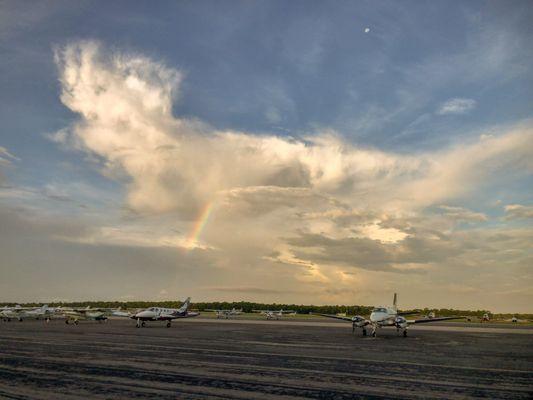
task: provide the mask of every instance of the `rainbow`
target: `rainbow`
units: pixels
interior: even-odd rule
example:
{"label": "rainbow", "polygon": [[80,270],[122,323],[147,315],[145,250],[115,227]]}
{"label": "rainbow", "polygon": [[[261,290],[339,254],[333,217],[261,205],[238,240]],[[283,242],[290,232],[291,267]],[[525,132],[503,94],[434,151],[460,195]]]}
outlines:
{"label": "rainbow", "polygon": [[192,230],[190,234],[187,239],[187,248],[191,249],[195,246],[202,232],[207,224],[212,213],[215,207],[215,200],[208,202],[200,213],[198,218],[194,225]]}

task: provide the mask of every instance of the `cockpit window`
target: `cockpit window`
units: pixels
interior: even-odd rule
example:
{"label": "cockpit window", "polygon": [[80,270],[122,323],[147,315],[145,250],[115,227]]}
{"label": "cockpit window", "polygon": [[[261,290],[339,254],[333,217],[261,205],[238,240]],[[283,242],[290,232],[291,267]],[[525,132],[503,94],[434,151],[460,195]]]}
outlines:
{"label": "cockpit window", "polygon": [[376,308],[372,311],[375,312],[381,313],[385,313],[388,311],[384,308]]}
{"label": "cockpit window", "polygon": [[148,310],[150,311],[155,311],[155,307],[154,309],[153,307]]}

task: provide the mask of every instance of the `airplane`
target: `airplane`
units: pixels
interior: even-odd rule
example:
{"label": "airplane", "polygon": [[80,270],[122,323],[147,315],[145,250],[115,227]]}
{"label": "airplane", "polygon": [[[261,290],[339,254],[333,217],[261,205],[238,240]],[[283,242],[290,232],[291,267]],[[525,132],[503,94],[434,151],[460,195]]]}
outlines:
{"label": "airplane", "polygon": [[107,321],[109,315],[122,316],[129,316],[129,313],[126,315],[118,309],[100,308],[91,308],[89,305],[85,308],[60,308],[56,309],[61,315],[65,317],[65,323],[69,325],[71,321],[77,326],[80,320],[89,320],[101,322]]}
{"label": "airplane", "polygon": [[40,307],[26,311],[23,311],[23,318],[33,318],[38,320],[42,318],[44,318],[46,322],[49,322],[52,315],[56,314],[56,308],[51,308],[47,306],[49,305],[44,305]]}
{"label": "airplane", "polygon": [[404,337],[407,337],[407,330],[410,325],[420,323],[435,322],[454,319],[459,319],[463,317],[437,317],[411,320],[407,320],[404,316],[418,313],[416,311],[406,312],[397,312],[397,295],[395,292],[392,306],[384,307],[382,306],[374,308],[371,313],[369,320],[361,316],[347,317],[343,317],[335,315],[323,314],[315,314],[325,317],[339,319],[352,322],[352,332],[354,332],[356,328],[361,328],[363,336],[367,336],[367,328],[370,328],[372,337],[376,337],[376,332],[378,328],[387,327],[395,327],[398,333],[401,331]]}
{"label": "airplane", "polygon": [[187,311],[190,304],[190,297],[188,297],[179,309],[157,307],[153,307],[137,312],[130,316],[131,319],[135,319],[137,321],[136,328],[145,327],[146,321],[167,321],[166,325],[167,329],[171,327],[171,321],[174,319],[194,317],[198,316],[201,313]]}
{"label": "airplane", "polygon": [[296,315],[296,312],[292,310],[251,310],[254,312],[258,312],[266,316],[267,319],[274,319],[278,320],[279,319],[284,315]]}
{"label": "airplane", "polygon": [[216,314],[217,319],[222,318],[229,319],[230,316],[243,314],[242,313],[242,309],[236,310],[238,309],[232,308],[231,310],[227,309],[218,309],[220,310],[207,309],[204,311],[211,312],[215,312]]}
{"label": "airplane", "polygon": [[25,308],[21,307],[18,303],[17,305],[13,307],[5,306],[0,310],[0,317],[6,322],[10,322],[12,318],[13,319],[17,319],[22,322],[22,318],[20,317],[21,313]]}
{"label": "airplane", "polygon": [[0,310],[0,316],[4,321],[8,322],[12,319],[17,319],[18,321],[22,321],[27,318],[36,319],[44,318],[48,322],[52,315],[56,313],[56,308],[49,308],[47,304],[40,307],[21,307],[19,304],[14,307],[10,307],[6,306]]}

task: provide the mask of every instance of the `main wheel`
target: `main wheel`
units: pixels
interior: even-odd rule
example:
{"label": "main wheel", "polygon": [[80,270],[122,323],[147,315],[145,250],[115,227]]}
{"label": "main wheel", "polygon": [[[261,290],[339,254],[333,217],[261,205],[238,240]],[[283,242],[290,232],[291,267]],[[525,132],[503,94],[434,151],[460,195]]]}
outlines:
{"label": "main wheel", "polygon": [[74,323],[76,325],[78,325],[79,321],[78,323],[78,320],[75,320]]}
{"label": "main wheel", "polygon": [[67,318],[65,321],[65,324],[69,324],[69,320]]}
{"label": "main wheel", "polygon": [[366,329],[363,329],[362,332],[363,336],[367,336],[367,332]]}
{"label": "main wheel", "polygon": [[171,323],[169,322],[167,322],[166,327],[169,328],[171,327]]}
{"label": "main wheel", "polygon": [[141,323],[141,327],[145,327],[146,323],[144,321]]}
{"label": "main wheel", "polygon": [[404,330],[403,333],[403,337],[407,337],[407,330]]}
{"label": "main wheel", "polygon": [[373,331],[372,333],[372,337],[376,337],[376,331]]}

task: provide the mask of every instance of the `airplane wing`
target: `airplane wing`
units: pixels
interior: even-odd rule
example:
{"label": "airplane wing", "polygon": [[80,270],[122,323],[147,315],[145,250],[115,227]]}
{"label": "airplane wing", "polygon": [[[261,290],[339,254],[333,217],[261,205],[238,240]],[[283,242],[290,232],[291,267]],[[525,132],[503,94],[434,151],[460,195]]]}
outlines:
{"label": "airplane wing", "polygon": [[186,313],[180,314],[164,314],[160,316],[160,318],[167,319],[168,319],[189,318],[198,316],[201,313],[197,312],[193,312],[187,311]]}
{"label": "airplane wing", "polygon": [[427,318],[415,320],[407,320],[407,322],[408,324],[412,324],[425,323],[442,321],[449,320],[459,319],[463,319],[464,317],[455,316],[453,317],[445,317],[431,318]]}
{"label": "airplane wing", "polygon": [[420,314],[420,311],[409,311],[405,312],[398,312],[397,315],[402,316],[406,316],[411,315]]}
{"label": "airplane wing", "polygon": [[334,315],[317,313],[311,313],[311,315],[316,315],[330,318],[343,320],[346,321],[353,322],[352,318],[351,317],[347,317]]}

